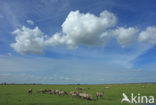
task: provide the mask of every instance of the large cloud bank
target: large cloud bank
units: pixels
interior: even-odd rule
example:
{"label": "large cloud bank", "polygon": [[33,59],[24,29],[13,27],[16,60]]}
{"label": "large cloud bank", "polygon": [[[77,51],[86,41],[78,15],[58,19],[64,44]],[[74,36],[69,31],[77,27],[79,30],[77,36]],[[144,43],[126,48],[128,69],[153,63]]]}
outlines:
{"label": "large cloud bank", "polygon": [[146,42],[154,44],[156,44],[156,27],[152,26],[154,27],[149,26],[146,30],[142,31],[135,27],[130,27],[126,28],[122,27],[116,27],[117,25],[117,18],[114,14],[110,12],[105,10],[99,14],[99,16],[93,15],[95,14],[87,13],[85,14],[78,11],[72,11],[70,12],[65,20],[62,25],[62,30],[60,33],[56,33],[50,37],[46,37],[46,36],[37,26],[33,29],[28,28],[24,26],[20,29],[17,29],[11,33],[17,36],[15,38],[16,42],[11,44],[11,47],[17,52],[23,54],[29,54],[31,53],[38,54],[42,53],[44,48],[47,46],[59,46],[64,45],[71,49],[77,48],[79,45],[92,46],[104,46],[108,42],[110,38],[114,37],[123,48],[127,45],[132,43],[136,41],[141,42]]}

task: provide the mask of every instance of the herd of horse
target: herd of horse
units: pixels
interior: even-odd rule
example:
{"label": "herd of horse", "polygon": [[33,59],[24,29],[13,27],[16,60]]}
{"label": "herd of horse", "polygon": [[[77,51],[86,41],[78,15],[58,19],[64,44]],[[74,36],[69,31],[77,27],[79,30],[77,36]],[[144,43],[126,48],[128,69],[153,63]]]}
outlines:
{"label": "herd of horse", "polygon": [[[83,88],[79,87],[74,89],[76,89],[76,91],[73,91],[69,92],[69,93],[63,90],[59,90],[47,89],[40,89],[36,92],[39,93],[46,94],[44,93],[53,94],[58,94],[59,96],[66,95],[71,95],[73,97],[79,97],[83,99],[92,100],[93,100],[93,95],[85,92],[82,92],[82,90],[87,90],[88,89],[89,90],[91,88]],[[101,92],[96,92],[96,98],[99,99],[97,98],[102,98],[104,96],[104,92],[103,91]],[[29,94],[32,94],[33,92],[32,88],[31,90],[30,88],[28,91]]]}

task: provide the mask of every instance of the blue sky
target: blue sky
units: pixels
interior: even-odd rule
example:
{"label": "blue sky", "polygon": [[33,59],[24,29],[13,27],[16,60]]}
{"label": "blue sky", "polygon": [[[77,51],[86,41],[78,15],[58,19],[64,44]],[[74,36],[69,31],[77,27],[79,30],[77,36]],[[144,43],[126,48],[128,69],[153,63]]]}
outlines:
{"label": "blue sky", "polygon": [[0,82],[17,83],[38,83],[59,84],[82,83],[92,84],[115,83],[127,83],[150,82],[156,82],[156,58],[155,54],[156,50],[156,20],[155,22],[156,15],[155,11],[156,9],[155,0],[101,0],[28,0],[1,0],[0,3]]}

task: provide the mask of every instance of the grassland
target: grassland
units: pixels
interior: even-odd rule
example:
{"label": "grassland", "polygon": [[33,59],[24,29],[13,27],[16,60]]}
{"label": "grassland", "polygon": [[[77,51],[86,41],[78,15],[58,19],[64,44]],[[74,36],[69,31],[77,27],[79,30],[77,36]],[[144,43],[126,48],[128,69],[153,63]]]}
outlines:
{"label": "grassland", "polygon": [[[131,105],[127,103],[121,103],[122,95],[123,92],[129,95],[132,93],[136,94],[136,96],[139,92],[141,95],[152,96],[156,97],[156,84],[116,84],[112,85],[0,85],[0,105]],[[96,96],[95,96],[97,91],[104,91],[104,97],[100,99],[96,100],[88,101],[90,100],[81,99],[77,97],[71,97],[70,95],[66,96],[62,96],[45,94],[41,94],[37,93],[37,90],[42,89],[61,89],[66,91],[69,92],[76,89],[74,88],[77,87],[86,87],[91,89],[89,90],[83,91],[92,94],[94,97],[95,100],[96,98]],[[28,94],[27,91],[31,88],[33,89],[33,93],[32,94]],[[107,86],[111,87],[108,89],[104,88]],[[141,87],[144,86],[145,86],[145,88]]]}

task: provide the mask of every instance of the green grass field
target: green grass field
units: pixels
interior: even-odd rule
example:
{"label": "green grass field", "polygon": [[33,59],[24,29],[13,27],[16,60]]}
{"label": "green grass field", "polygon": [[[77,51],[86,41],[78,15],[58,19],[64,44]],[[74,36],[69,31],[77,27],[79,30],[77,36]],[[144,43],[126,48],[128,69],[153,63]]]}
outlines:
{"label": "green grass field", "polygon": [[[156,84],[118,84],[120,85],[114,84],[115,85],[0,85],[0,105],[131,105],[127,103],[121,103],[122,95],[123,92],[127,94],[128,96],[132,93],[136,94],[136,96],[139,92],[142,96],[144,95],[148,96],[152,96],[156,97]],[[42,89],[60,89],[64,90],[68,92],[75,90],[75,87],[86,87],[91,89],[89,90],[83,91],[93,95],[95,100],[89,101],[90,100],[81,99],[78,97],[73,97],[69,95],[65,96],[52,95],[46,94],[41,94],[37,93],[37,90]],[[104,97],[100,99],[96,100],[96,96],[95,96],[97,91],[104,91]],[[33,93],[32,94],[28,94],[27,91],[31,88],[33,89]],[[111,87],[109,89],[105,89],[106,86],[107,86]],[[145,86],[145,88],[142,88],[142,86]]]}

